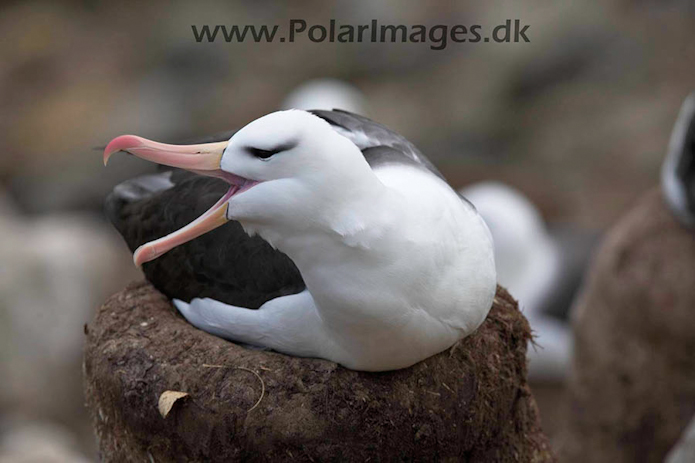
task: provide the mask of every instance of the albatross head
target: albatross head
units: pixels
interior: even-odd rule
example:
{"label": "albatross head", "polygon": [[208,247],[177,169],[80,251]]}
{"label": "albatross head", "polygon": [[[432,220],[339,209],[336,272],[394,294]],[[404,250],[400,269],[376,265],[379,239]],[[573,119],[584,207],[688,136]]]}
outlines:
{"label": "albatross head", "polygon": [[104,163],[115,152],[124,151],[153,162],[223,179],[231,185],[228,192],[212,207],[196,220],[172,234],[140,246],[133,255],[136,266],[153,260],[175,247],[216,228],[231,220],[238,220],[248,231],[266,227],[301,228],[321,221],[321,215],[338,206],[372,179],[376,179],[360,151],[353,143],[332,129],[327,122],[312,114],[299,110],[288,110],[269,114],[250,123],[234,134],[229,141],[194,145],[170,145],[156,142],[132,135],[123,135],[112,140],[104,151]]}

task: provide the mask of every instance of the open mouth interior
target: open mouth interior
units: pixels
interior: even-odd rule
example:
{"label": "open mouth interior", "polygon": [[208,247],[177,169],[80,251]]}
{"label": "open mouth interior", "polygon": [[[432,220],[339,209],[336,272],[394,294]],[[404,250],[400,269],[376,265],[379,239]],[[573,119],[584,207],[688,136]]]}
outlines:
{"label": "open mouth interior", "polygon": [[224,200],[224,201],[228,200],[233,196],[241,193],[260,183],[260,181],[248,179],[219,169],[214,171],[200,171],[192,170],[192,171],[201,175],[211,176],[219,178],[225,181],[231,185],[229,190],[220,201]]}
{"label": "open mouth interior", "polygon": [[193,223],[208,216],[228,202],[231,198],[248,190],[254,186],[260,183],[259,181],[251,180],[232,174],[220,171],[222,175],[218,176],[231,184],[228,191],[209,209],[197,219]]}

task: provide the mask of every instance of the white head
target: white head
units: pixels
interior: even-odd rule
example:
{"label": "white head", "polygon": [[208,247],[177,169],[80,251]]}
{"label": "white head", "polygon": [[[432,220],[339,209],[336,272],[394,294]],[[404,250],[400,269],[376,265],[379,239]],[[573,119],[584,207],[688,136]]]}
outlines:
{"label": "white head", "polygon": [[155,162],[225,179],[231,184],[230,190],[218,203],[191,224],[165,237],[141,246],[135,253],[135,260],[138,265],[155,258],[173,248],[221,225],[231,219],[238,220],[249,231],[271,231],[276,229],[299,231],[314,227],[327,227],[354,198],[380,184],[358,148],[349,140],[334,130],[326,121],[305,111],[289,110],[272,113],[253,121],[233,135],[228,142],[181,146],[162,144],[131,135],[120,136],[109,143],[104,153],[105,162],[111,154],[117,151],[125,151]]}

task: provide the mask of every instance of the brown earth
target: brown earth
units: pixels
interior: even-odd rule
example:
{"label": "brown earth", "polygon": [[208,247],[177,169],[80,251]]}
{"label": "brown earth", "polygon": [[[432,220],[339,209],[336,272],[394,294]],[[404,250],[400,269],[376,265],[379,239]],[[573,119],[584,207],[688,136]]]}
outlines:
{"label": "brown earth", "polygon": [[[530,335],[529,325],[508,293],[500,287],[488,318],[475,333],[448,350],[407,369],[392,372],[370,373],[352,371],[325,360],[292,357],[272,352],[247,349],[194,328],[178,315],[168,300],[147,283],[134,283],[108,300],[86,328],[85,361],[85,391],[103,462],[156,461],[403,461],[550,462],[555,460],[539,424],[537,408],[526,382],[526,348]],[[190,395],[176,402],[165,419],[158,412],[158,398],[166,390],[183,391]]]}
{"label": "brown earth", "polygon": [[569,382],[570,412],[562,441],[561,459],[567,462],[661,462],[695,412],[695,233],[680,226],[668,211],[658,190],[653,190],[644,196],[636,205],[608,234],[598,253],[574,312],[575,357],[572,374]]}

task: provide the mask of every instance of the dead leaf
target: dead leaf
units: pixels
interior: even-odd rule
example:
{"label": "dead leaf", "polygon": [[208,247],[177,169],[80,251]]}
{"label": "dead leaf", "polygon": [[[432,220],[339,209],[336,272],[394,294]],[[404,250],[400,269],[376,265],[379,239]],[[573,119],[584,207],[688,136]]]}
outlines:
{"label": "dead leaf", "polygon": [[183,398],[188,396],[189,394],[185,392],[167,390],[162,393],[159,398],[158,407],[160,414],[164,419],[168,415],[176,401]]}

